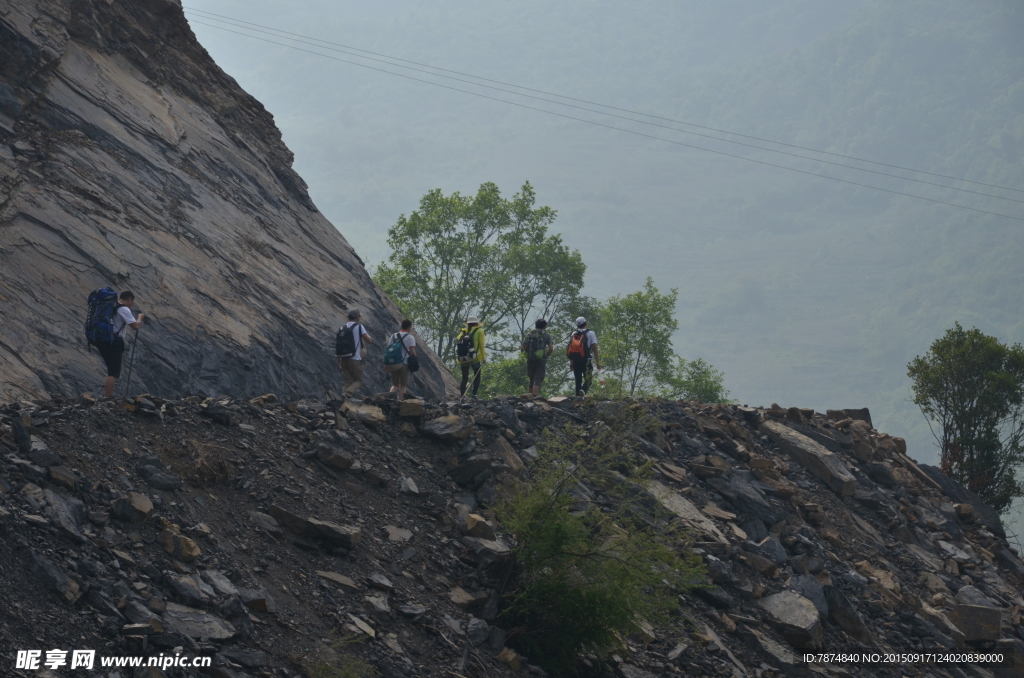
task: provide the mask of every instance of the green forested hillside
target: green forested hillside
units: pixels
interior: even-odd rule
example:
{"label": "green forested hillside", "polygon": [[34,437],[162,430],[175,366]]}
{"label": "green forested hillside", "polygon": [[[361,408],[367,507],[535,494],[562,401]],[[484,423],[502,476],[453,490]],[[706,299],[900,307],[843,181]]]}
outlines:
{"label": "green forested hillside", "polygon": [[[727,387],[743,402],[825,407],[870,406],[878,428],[907,437],[916,458],[934,461],[934,448],[922,417],[911,404],[905,365],[956,320],[1010,342],[1024,340],[1024,223],[813,178],[553,117],[298,53],[195,24],[196,33],[218,61],[275,114],[316,202],[369,263],[386,258],[385,230],[432,188],[470,192],[490,180],[510,193],[527,178],[536,187],[539,202],[560,210],[555,227],[588,263],[587,293],[600,296],[636,290],[649,274],[661,288],[680,287],[681,330],[675,340],[682,356],[704,358],[725,371]],[[1024,190],[1024,5],[1014,0],[853,1],[753,0],[618,3],[580,0],[562,3],[413,1],[381,5],[304,0],[284,6],[264,0],[192,0],[196,7],[415,60],[724,129]],[[874,185],[1024,218],[1024,206],[726,145],[666,130],[611,120],[612,125]],[[1023,199],[1024,194],[958,184]]]}

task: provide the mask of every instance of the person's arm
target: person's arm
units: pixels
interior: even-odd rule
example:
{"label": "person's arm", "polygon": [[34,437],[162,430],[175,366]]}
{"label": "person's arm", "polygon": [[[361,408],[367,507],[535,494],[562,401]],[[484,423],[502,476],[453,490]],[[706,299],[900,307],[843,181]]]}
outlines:
{"label": "person's arm", "polygon": [[550,357],[554,351],[554,344],[549,334],[548,336],[547,347],[546,357]]}
{"label": "person's arm", "polygon": [[373,343],[373,340],[364,327],[360,325],[361,330],[362,328],[361,340],[365,342],[368,345]]}
{"label": "person's arm", "polygon": [[118,314],[126,326],[130,327],[137,331],[139,328],[144,317],[144,314],[140,313],[137,318],[133,315],[130,308],[126,306],[121,306],[118,310]]}
{"label": "person's arm", "polygon": [[591,348],[594,359],[598,370],[602,369],[601,368],[601,363],[600,361],[598,345],[594,343]]}
{"label": "person's arm", "polygon": [[484,365],[487,361],[486,358],[485,341],[485,337],[484,333],[482,329],[478,330],[477,342],[478,344],[477,353],[480,359],[480,363]]}

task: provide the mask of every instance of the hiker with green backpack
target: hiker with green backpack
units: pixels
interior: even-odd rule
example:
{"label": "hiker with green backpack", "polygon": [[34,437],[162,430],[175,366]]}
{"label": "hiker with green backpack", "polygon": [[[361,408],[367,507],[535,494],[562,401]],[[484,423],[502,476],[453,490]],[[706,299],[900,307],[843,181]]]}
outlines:
{"label": "hiker with green backpack", "polygon": [[528,333],[521,344],[520,351],[526,355],[527,363],[527,370],[530,386],[530,394],[538,396],[546,374],[546,363],[548,358],[553,352],[554,343],[546,330],[547,322],[544,318],[535,321],[535,329]]}
{"label": "hiker with green backpack", "polygon": [[468,316],[465,325],[456,337],[456,358],[461,370],[460,396],[464,397],[466,393],[470,369],[472,368],[474,375],[472,387],[472,396],[476,397],[480,385],[482,365],[486,363],[485,340],[484,332],[479,320],[476,316]]}
{"label": "hiker with green backpack", "polygon": [[411,333],[412,321],[407,318],[402,321],[400,331],[392,335],[384,356],[384,370],[390,373],[392,382],[391,392],[396,393],[398,401],[404,399],[407,391],[410,375],[419,369],[419,363],[416,346],[416,339]]}

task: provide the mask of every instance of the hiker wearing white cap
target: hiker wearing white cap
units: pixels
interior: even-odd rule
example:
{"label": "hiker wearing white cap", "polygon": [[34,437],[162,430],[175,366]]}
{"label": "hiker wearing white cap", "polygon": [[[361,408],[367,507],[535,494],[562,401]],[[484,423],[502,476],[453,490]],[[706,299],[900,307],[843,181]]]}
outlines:
{"label": "hiker wearing white cap", "polygon": [[585,396],[591,386],[593,375],[593,364],[592,359],[596,362],[597,370],[601,369],[597,338],[594,330],[589,330],[585,317],[580,316],[576,320],[577,329],[571,336],[567,351],[567,355],[575,378],[576,396]]}
{"label": "hiker wearing white cap", "polygon": [[358,390],[362,383],[364,375],[364,364],[363,359],[366,346],[373,342],[361,321],[361,313],[359,309],[353,308],[347,312],[348,322],[339,329],[336,339],[336,355],[339,368],[343,373],[345,385],[343,389],[343,399],[351,396]]}
{"label": "hiker wearing white cap", "polygon": [[469,379],[469,374],[471,367],[474,374],[472,388],[472,396],[476,397],[480,384],[482,365],[486,363],[485,336],[479,320],[476,316],[468,316],[465,325],[456,337],[456,358],[461,370],[460,396],[465,396]]}

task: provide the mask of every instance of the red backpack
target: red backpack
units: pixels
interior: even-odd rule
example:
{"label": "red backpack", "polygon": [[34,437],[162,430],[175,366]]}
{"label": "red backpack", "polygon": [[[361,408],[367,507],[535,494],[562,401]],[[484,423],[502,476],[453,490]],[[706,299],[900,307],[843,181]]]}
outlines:
{"label": "red backpack", "polygon": [[572,334],[567,350],[567,355],[570,359],[574,358],[585,359],[589,356],[589,347],[586,341],[586,331],[577,331]]}

